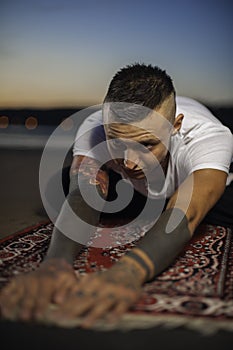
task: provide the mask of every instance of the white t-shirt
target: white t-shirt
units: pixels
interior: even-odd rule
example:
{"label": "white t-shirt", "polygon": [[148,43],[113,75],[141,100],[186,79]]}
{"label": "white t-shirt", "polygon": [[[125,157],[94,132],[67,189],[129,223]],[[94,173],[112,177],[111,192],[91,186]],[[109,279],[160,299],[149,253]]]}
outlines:
{"label": "white t-shirt", "polygon": [[[194,171],[207,168],[217,169],[228,173],[230,164],[233,160],[233,136],[230,130],[226,127],[204,106],[198,102],[190,98],[179,96],[176,97],[177,108],[176,115],[183,113],[184,117],[179,133],[171,137],[170,152],[170,157],[164,186],[160,192],[153,191],[149,188],[146,189],[145,180],[140,180],[130,179],[135,189],[141,193],[146,195],[147,189],[149,198],[169,198],[183,181]],[[102,123],[102,111],[100,110],[87,117],[79,128],[75,140],[73,150],[73,155],[84,155],[96,159],[102,163],[102,164],[111,159],[111,157],[107,149],[105,133]],[[112,168],[121,174],[123,178],[128,179],[122,168]]]}

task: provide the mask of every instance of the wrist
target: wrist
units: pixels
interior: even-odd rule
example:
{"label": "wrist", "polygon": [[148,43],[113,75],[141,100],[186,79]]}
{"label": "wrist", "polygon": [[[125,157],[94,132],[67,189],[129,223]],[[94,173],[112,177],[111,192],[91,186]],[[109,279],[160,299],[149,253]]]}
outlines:
{"label": "wrist", "polygon": [[135,248],[125,255],[125,258],[130,259],[131,262],[138,266],[138,270],[142,271],[141,272],[142,279],[142,283],[144,283],[152,279],[155,273],[154,272],[154,264],[144,251],[138,248]]}
{"label": "wrist", "polygon": [[134,276],[133,277],[136,283],[136,280],[139,285],[143,285],[146,281],[148,272],[147,271],[137,260],[130,256],[126,255],[120,259],[120,263],[124,264],[125,266],[125,271],[130,272],[128,273],[133,273]]}
{"label": "wrist", "polygon": [[40,268],[44,269],[43,268],[56,271],[59,269],[60,270],[73,270],[73,268],[71,264],[65,259],[64,258],[46,257],[42,262]]}

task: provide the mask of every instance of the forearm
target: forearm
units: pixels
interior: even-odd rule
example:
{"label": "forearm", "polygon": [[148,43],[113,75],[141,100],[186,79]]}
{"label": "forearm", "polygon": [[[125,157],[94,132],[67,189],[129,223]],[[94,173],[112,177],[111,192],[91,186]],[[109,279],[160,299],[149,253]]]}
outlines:
{"label": "forearm", "polygon": [[[159,274],[171,264],[184,247],[186,243],[190,240],[191,236],[188,226],[188,221],[184,212],[177,208],[166,209],[156,223],[145,235],[139,242],[136,247],[131,250],[126,256],[136,261],[145,272],[144,282],[148,281]],[[169,221],[172,215],[172,219]],[[169,226],[171,229],[168,230]]]}
{"label": "forearm", "polygon": [[73,262],[75,258],[79,253],[83,246],[83,245],[80,244],[68,238],[55,227],[54,227],[52,235],[52,237],[49,248],[45,257],[44,260],[45,261],[56,258],[59,259],[63,259],[70,264],[73,264]]}
{"label": "forearm", "polygon": [[[87,243],[91,236],[99,220],[100,212],[97,211],[88,206],[82,196],[79,190],[76,189],[69,193],[58,217],[55,223],[53,231],[50,245],[47,253],[46,258],[64,258],[67,262],[72,263],[74,259],[80,251],[84,245],[85,241]],[[75,218],[77,216],[82,220],[79,220],[80,225],[77,225],[78,223]],[[70,215],[70,208],[75,215]],[[73,181],[72,177],[70,181]]]}
{"label": "forearm", "polygon": [[[106,197],[106,193],[104,193],[100,185],[97,181],[90,181],[90,177],[87,174],[86,168],[79,168],[75,171],[71,172],[69,193],[64,203],[54,226],[50,245],[45,259],[54,258],[62,258],[71,264],[72,264],[75,258],[82,248],[84,246],[88,243],[98,224],[102,208],[101,204],[99,201],[99,195],[103,198]],[[96,196],[91,195],[94,206],[97,207],[97,202],[99,210],[94,209],[93,207],[86,202],[85,197],[88,193],[93,193],[93,186],[96,190]],[[106,181],[108,181],[108,177],[106,176]]]}

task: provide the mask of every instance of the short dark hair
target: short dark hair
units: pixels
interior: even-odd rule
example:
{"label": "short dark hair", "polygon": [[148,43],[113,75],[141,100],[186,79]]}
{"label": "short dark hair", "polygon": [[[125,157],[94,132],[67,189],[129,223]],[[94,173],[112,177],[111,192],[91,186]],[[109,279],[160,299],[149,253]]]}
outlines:
{"label": "short dark hair", "polygon": [[[155,109],[161,105],[173,92],[175,97],[175,91],[171,77],[163,70],[156,66],[137,63],[129,65],[119,70],[114,76],[111,81],[103,103],[122,102],[143,106],[149,108],[150,110]],[[144,119],[141,113],[141,118],[139,115],[136,119]],[[132,116],[132,107],[131,109],[131,118]],[[126,117],[125,119],[134,119]]]}

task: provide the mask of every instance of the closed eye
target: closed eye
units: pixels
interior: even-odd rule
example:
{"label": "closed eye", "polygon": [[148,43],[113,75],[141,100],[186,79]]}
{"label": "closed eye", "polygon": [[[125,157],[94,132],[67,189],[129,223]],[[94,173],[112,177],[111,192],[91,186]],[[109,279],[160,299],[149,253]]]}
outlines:
{"label": "closed eye", "polygon": [[152,149],[154,145],[147,143],[141,143],[142,145],[148,149]]}
{"label": "closed eye", "polygon": [[151,142],[141,142],[141,144],[149,150],[153,149],[154,147],[160,143],[159,141],[153,142],[155,141]]}

